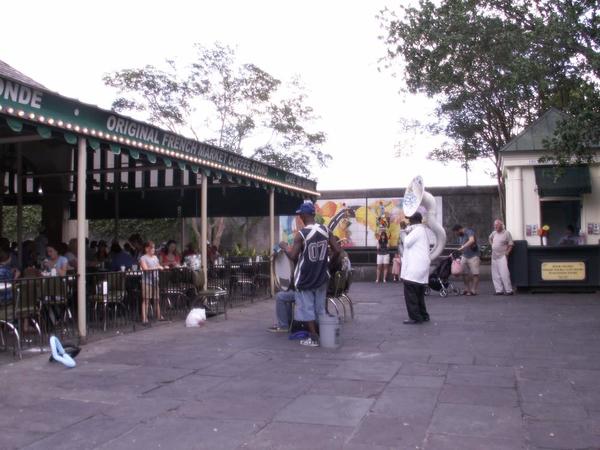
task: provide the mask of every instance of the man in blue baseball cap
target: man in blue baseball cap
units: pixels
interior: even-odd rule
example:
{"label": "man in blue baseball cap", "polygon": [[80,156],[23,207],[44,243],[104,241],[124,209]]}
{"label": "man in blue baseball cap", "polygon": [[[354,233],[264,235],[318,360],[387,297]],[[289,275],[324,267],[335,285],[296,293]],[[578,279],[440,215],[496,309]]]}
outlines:
{"label": "man in blue baseball cap", "polygon": [[326,309],[326,294],[329,277],[328,266],[328,250],[331,249],[331,257],[335,259],[340,251],[339,244],[330,231],[326,227],[315,222],[315,205],[310,201],[304,201],[296,211],[305,226],[296,233],[291,250],[281,243],[280,246],[296,264],[294,276],[296,312],[296,320],[306,322],[310,335],[307,339],[299,341],[301,345],[319,347],[319,339],[316,329],[315,322],[320,315],[325,315]]}

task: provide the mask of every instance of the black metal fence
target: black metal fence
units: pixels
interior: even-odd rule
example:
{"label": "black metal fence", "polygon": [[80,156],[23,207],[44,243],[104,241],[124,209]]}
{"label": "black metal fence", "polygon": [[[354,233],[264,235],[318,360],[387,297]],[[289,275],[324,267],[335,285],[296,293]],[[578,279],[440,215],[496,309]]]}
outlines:
{"label": "black metal fence", "polygon": [[[208,317],[226,313],[228,308],[266,296],[269,288],[270,262],[230,263],[209,267],[208,288],[204,290],[204,280],[202,272],[183,267],[166,270],[110,272],[101,272],[86,274],[86,308],[87,330],[89,335],[111,331],[134,331],[141,326],[146,326],[160,320],[183,320],[192,307],[205,307]],[[20,355],[21,348],[46,347],[50,334],[73,340],[77,337],[77,275],[68,275],[61,277],[23,278],[8,282],[0,282],[0,350],[14,349],[15,354]]]}

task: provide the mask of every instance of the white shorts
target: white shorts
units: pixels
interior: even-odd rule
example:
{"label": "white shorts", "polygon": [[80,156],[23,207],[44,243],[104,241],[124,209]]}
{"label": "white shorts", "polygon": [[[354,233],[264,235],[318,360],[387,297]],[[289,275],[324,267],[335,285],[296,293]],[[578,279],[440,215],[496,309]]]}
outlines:
{"label": "white shorts", "polygon": [[389,254],[381,255],[378,254],[377,257],[377,265],[385,265],[389,264],[390,260],[390,256]]}

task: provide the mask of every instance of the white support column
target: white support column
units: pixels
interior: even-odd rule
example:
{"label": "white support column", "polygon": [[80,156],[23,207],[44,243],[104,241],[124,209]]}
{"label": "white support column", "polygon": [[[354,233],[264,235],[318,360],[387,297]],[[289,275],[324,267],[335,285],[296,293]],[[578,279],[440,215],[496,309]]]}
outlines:
{"label": "white support column", "polygon": [[[16,219],[18,254],[18,266],[22,271],[23,265],[23,214],[23,176],[22,153],[22,143],[16,143],[17,155],[17,215]],[[1,183],[5,183],[3,179]]]}
{"label": "white support column", "polygon": [[[270,228],[270,254],[276,246],[275,239],[275,192],[272,187],[269,191],[269,206]],[[270,290],[271,296],[275,296],[275,281],[273,267],[271,263],[270,268]]]}
{"label": "white support column", "polygon": [[[513,229],[510,229],[513,238],[520,240],[525,239],[524,226],[523,192],[523,184],[522,167],[515,167],[511,172],[512,202],[514,206],[511,208]],[[507,211],[508,213],[508,206]]]}
{"label": "white support column", "polygon": [[77,274],[77,297],[78,313],[77,317],[78,329],[81,343],[85,343],[87,336],[86,311],[86,247],[85,243],[86,221],[86,183],[87,161],[86,140],[83,138],[79,138],[78,144],[77,183]]}
{"label": "white support column", "polygon": [[202,268],[204,276],[204,289],[207,290],[208,278],[208,263],[207,259],[208,257],[207,246],[208,226],[207,203],[207,196],[208,178],[203,172],[201,182],[201,238],[200,247],[202,258]]}

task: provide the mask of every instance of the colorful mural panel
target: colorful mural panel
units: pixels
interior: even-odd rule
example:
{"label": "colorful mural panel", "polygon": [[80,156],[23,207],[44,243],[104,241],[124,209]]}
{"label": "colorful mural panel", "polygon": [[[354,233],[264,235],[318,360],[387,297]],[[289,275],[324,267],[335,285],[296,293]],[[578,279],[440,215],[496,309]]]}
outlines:
{"label": "colorful mural panel", "polygon": [[[339,237],[343,247],[375,247],[377,243],[377,234],[383,227],[387,230],[389,238],[389,245],[392,249],[398,245],[400,233],[400,224],[405,218],[402,208],[402,198],[368,198],[338,199],[332,200],[322,199],[316,202],[316,220],[332,229],[335,236]],[[281,216],[279,220],[280,226],[280,239],[292,244],[293,240],[293,234],[302,225],[300,219],[295,216]],[[438,221],[442,222],[442,197],[435,197],[436,201]],[[435,240],[432,232],[430,237]]]}

